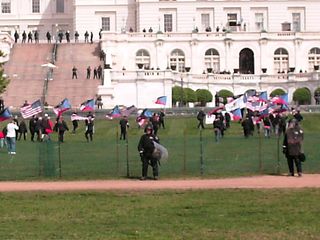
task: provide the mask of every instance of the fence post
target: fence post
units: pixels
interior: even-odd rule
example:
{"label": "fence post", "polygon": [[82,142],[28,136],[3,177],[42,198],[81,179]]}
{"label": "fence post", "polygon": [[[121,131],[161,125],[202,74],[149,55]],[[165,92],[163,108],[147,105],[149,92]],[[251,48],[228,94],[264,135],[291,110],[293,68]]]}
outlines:
{"label": "fence post", "polygon": [[61,154],[61,144],[59,139],[58,141],[58,152],[59,166],[59,176],[61,179],[62,175],[62,169]]}
{"label": "fence post", "polygon": [[261,134],[260,130],[258,134],[259,136],[259,147],[258,151],[259,163],[259,172],[262,173],[263,169],[262,154],[262,141]]}
{"label": "fence post", "polygon": [[277,140],[277,174],[280,175],[280,146],[279,148],[280,142],[280,137],[278,133]]}
{"label": "fence post", "polygon": [[128,139],[128,135],[127,133],[126,140],[126,156],[127,170],[127,175],[128,179],[130,177],[129,162],[129,148]]}
{"label": "fence post", "polygon": [[38,173],[40,178],[40,176],[41,176],[43,171],[42,156],[41,145],[40,144],[36,144],[38,145],[38,148],[39,152],[38,150],[39,154],[39,173]]}
{"label": "fence post", "polygon": [[183,173],[185,176],[186,172],[186,129],[184,129],[184,131],[183,136],[184,134],[183,141]]}
{"label": "fence post", "polygon": [[202,132],[202,128],[200,128],[200,172],[202,176],[204,173],[204,168],[203,153],[203,141]]}
{"label": "fence post", "polygon": [[118,126],[116,129],[116,158],[117,172],[118,177],[119,175],[119,167],[120,169],[119,162],[119,137]]}

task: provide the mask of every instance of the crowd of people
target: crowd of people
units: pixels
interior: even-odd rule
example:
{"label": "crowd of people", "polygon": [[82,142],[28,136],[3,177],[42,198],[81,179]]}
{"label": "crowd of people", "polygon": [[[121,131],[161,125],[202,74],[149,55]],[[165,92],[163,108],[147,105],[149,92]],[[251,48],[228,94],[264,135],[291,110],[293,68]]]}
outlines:
{"label": "crowd of people", "polygon": [[[288,119],[288,114],[284,113],[280,113],[270,114],[262,118],[256,115],[256,113],[248,111],[243,119],[239,121],[243,129],[243,133],[245,138],[252,136],[254,131],[260,132],[263,128],[265,138],[269,138],[273,134],[278,137],[284,135],[283,148],[283,152],[287,159],[289,170],[289,175],[294,177],[294,165],[295,165],[299,176],[302,176],[302,168],[301,163],[304,159],[303,149],[302,145],[303,141],[303,131],[300,124],[303,118],[299,110],[292,110],[292,118]],[[8,154],[16,155],[16,141],[27,140],[27,134],[30,133],[30,141],[44,142],[51,141],[51,135],[54,131],[58,133],[58,142],[64,143],[64,133],[69,130],[68,125],[62,116],[57,117],[53,123],[47,113],[41,116],[33,116],[29,121],[28,126],[24,119],[19,120],[17,116],[11,119],[4,129],[0,133],[0,148],[7,144]],[[149,117],[145,117],[143,126],[138,124],[139,127],[144,126],[144,133],[141,137],[137,147],[141,157],[142,167],[141,181],[147,179],[148,165],[152,167],[154,180],[158,179],[159,171],[158,173],[159,158],[155,144],[160,142],[158,136],[158,132],[159,128],[165,128],[165,112],[162,110]],[[219,142],[224,135],[224,132],[230,127],[231,117],[228,112],[217,111],[212,114],[216,115],[212,125],[214,132],[216,142]],[[85,118],[85,130],[84,137],[88,142],[93,141],[94,127],[94,123],[95,117],[90,111]],[[120,131],[120,140],[127,140],[127,131],[130,126],[127,116],[123,116],[119,121]],[[197,115],[198,124],[198,128],[205,129],[204,122],[206,114],[202,108]],[[73,128],[71,133],[75,134],[79,125],[79,119],[71,117]],[[77,116],[76,111],[72,115]]]}
{"label": "crowd of people", "polygon": [[[102,65],[98,65],[100,66],[94,67],[93,72],[93,79],[102,79],[102,74],[103,70],[101,66]],[[78,68],[75,66],[73,66],[72,70],[71,68],[72,75],[72,79],[78,79]],[[92,71],[91,66],[88,66],[86,70],[86,78],[89,79],[91,78],[91,73]]]}
{"label": "crowd of people", "polygon": [[[28,33],[24,30],[20,35],[17,30],[16,30],[13,35],[16,44],[19,40],[21,37],[21,43],[39,43],[39,34],[38,30],[30,31]],[[71,34],[69,30],[63,31],[61,30],[57,32],[56,39],[61,44],[64,40],[68,43],[72,42],[71,41]],[[84,42],[86,43],[90,43],[92,44],[94,40],[94,35],[92,31],[90,33],[86,31],[83,36],[84,36]],[[49,30],[48,32],[47,30],[46,35],[45,34],[48,43],[51,43],[53,37]],[[79,42],[79,39],[80,35],[77,30],[74,33],[74,41],[75,43]],[[102,30],[101,28],[98,34],[99,36],[99,40],[100,40],[102,36],[101,34]]]}
{"label": "crowd of people", "polygon": [[[266,116],[262,116],[257,112],[253,112],[249,110],[245,113],[245,117],[239,121],[243,129],[244,138],[248,138],[253,135],[255,129],[259,135],[263,128],[263,131],[265,138],[270,138],[272,133],[277,137],[283,136],[283,152],[286,156],[289,170],[289,176],[294,176],[294,166],[295,164],[298,176],[302,176],[302,166],[301,162],[305,161],[305,156],[303,148],[303,137],[304,139],[303,130],[300,123],[303,119],[303,117],[299,110],[292,109],[291,113],[292,117],[289,118],[288,112],[283,112],[271,113]],[[229,112],[222,113],[222,111],[218,111],[214,113],[215,117],[213,123],[213,128],[216,142],[219,142],[224,135],[224,131],[230,127],[231,118]],[[204,123],[206,114],[202,108],[197,114],[198,126],[196,127],[203,129],[205,128]]]}

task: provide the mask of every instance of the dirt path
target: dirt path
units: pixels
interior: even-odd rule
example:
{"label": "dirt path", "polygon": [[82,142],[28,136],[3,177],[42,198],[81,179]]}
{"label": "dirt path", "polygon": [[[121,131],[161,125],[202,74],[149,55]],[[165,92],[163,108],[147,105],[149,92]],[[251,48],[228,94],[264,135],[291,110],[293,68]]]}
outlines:
{"label": "dirt path", "polygon": [[68,181],[42,182],[0,182],[0,192],[40,191],[91,191],[126,190],[136,190],[141,191],[148,190],[171,189],[178,189],[182,190],[193,189],[203,189],[242,188],[253,189],[288,188],[320,188],[320,174],[306,174],[301,177],[273,176],[259,176],[222,179],[200,179],[178,180],[160,180],[156,181],[150,180],[145,181],[133,180],[107,180],[85,181]]}

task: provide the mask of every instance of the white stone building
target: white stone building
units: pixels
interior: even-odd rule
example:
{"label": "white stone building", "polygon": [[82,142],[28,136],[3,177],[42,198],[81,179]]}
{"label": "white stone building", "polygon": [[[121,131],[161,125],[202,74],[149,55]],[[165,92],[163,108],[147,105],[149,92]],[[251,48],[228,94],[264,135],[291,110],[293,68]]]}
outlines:
{"label": "white stone building", "polygon": [[105,69],[105,78],[104,85],[99,87],[98,93],[102,95],[106,108],[118,104],[128,105],[128,101],[139,107],[157,107],[154,103],[156,97],[164,95],[168,96],[167,107],[171,107],[171,88],[176,85],[196,89],[202,88],[210,90],[214,94],[222,89],[230,90],[235,94],[239,94],[250,88],[270,92],[278,87],[288,92],[290,101],[295,90],[304,87],[308,88],[312,95],[319,85],[319,74],[316,70],[320,64],[320,0],[264,0],[217,0],[213,1],[179,0],[175,1],[155,0],[73,0],[1,0],[0,29],[9,33],[36,30],[40,32],[40,37],[44,38],[45,32],[50,31],[54,35],[59,31],[69,30],[72,36],[77,29],[81,38],[86,30],[94,32],[95,37],[98,41],[98,33],[102,28],[101,48],[106,54],[106,63],[112,69]]}

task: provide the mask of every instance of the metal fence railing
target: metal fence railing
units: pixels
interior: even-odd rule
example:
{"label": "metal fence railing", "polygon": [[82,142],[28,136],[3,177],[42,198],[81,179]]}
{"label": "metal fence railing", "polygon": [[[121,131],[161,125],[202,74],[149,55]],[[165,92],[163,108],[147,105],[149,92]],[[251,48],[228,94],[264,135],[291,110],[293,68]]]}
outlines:
{"label": "metal fence railing", "polygon": [[[127,141],[119,140],[117,132],[113,138],[95,140],[91,142],[76,140],[59,143],[54,139],[50,142],[40,142],[18,141],[17,155],[8,155],[5,149],[0,149],[1,160],[0,165],[0,180],[5,180],[42,178],[87,179],[128,177],[137,179],[141,173],[141,163],[137,148],[140,135],[131,135]],[[266,138],[262,135],[256,135],[247,139],[241,136],[227,135],[219,142],[215,141],[212,130],[206,130],[193,133],[183,131],[179,134],[167,136],[161,140],[161,144],[168,148],[169,158],[166,162],[161,162],[160,173],[160,178],[203,177],[219,177],[264,174],[276,174],[287,173],[287,165],[286,160],[282,153],[282,137],[276,137]],[[320,173],[320,167],[318,160],[320,149],[314,146],[319,142],[317,134],[305,134],[305,151],[308,159],[303,165],[303,172],[314,173]]]}

